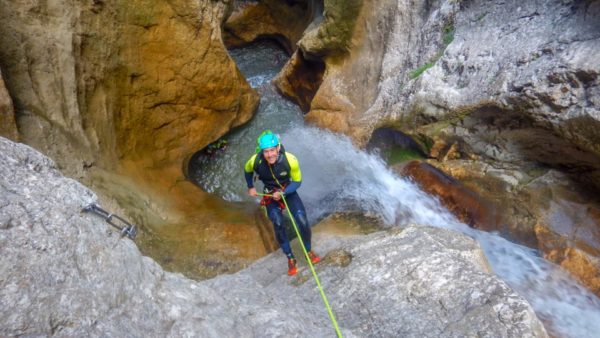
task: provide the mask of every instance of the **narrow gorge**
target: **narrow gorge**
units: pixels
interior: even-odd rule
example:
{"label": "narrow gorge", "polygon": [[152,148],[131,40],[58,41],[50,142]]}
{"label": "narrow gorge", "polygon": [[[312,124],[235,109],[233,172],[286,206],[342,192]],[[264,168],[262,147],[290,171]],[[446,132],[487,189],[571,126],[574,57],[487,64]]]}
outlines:
{"label": "narrow gorge", "polygon": [[[256,146],[256,138],[264,129],[272,129],[300,160],[303,182],[300,191],[313,227],[314,245],[324,261],[315,266],[344,336],[380,336],[593,337],[600,329],[600,138],[600,1],[518,1],[286,0],[165,0],[24,2],[0,0],[0,234],[1,336],[335,336],[309,269],[301,258],[297,277],[285,275],[285,259],[273,236],[272,225],[246,191],[241,168]],[[123,237],[101,218],[80,211],[92,202],[137,224],[139,235],[133,240]]]}

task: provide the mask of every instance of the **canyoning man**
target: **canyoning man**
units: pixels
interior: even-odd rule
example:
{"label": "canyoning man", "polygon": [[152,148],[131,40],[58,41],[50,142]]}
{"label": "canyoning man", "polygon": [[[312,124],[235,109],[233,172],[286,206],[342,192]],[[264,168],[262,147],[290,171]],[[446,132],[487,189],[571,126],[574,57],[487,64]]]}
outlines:
{"label": "canyoning man", "polygon": [[304,206],[297,191],[301,184],[301,173],[298,160],[293,154],[286,152],[275,134],[268,130],[262,133],[258,139],[256,153],[246,163],[244,168],[249,196],[257,196],[257,192],[254,186],[253,177],[255,172],[264,185],[264,193],[272,196],[264,196],[260,204],[266,207],[268,217],[272,221],[276,238],[282,250],[288,258],[288,275],[295,275],[297,271],[295,258],[292,252],[284,224],[282,211],[286,208],[281,196],[284,197],[297,225],[312,264],[320,262],[320,257],[311,250],[311,231]]}

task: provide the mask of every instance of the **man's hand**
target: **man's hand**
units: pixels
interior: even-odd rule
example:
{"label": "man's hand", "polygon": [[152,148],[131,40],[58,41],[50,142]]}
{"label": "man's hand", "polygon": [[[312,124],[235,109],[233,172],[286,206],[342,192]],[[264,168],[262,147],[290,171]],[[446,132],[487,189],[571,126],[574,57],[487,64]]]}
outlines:
{"label": "man's hand", "polygon": [[253,196],[251,197],[256,197],[257,195],[257,193],[256,188],[253,187],[248,189],[248,195]]}
{"label": "man's hand", "polygon": [[275,191],[272,196],[273,199],[277,201],[281,199],[282,192],[278,191]]}

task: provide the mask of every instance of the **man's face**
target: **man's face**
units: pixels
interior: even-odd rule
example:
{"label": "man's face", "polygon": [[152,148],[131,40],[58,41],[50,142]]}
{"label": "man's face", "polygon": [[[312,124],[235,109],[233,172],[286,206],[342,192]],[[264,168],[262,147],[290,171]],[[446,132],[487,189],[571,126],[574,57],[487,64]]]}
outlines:
{"label": "man's face", "polygon": [[267,162],[272,165],[276,162],[279,150],[279,146],[275,147],[273,147],[264,149],[263,151],[263,155]]}

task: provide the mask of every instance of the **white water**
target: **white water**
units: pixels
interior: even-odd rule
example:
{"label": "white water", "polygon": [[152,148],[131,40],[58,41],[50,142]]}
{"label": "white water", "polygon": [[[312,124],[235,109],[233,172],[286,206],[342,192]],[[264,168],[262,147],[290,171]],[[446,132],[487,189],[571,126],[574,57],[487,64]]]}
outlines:
{"label": "white water", "polygon": [[421,191],[416,185],[390,171],[379,157],[364,152],[353,147],[350,141],[345,137],[304,125],[301,114],[297,107],[279,97],[267,82],[270,76],[253,75],[262,97],[259,113],[248,126],[229,135],[230,147],[220,156],[198,170],[197,178],[206,190],[213,192],[230,201],[249,201],[242,172],[243,163],[254,151],[255,139],[262,130],[268,128],[279,134],[285,147],[299,158],[303,176],[303,183],[299,190],[307,209],[310,220],[314,220],[334,211],[353,211],[360,210],[379,217],[390,227],[415,223],[456,230],[474,238],[480,243],[495,273],[530,302],[539,317],[552,324],[552,333],[565,337],[597,337],[600,330],[600,299],[575,281],[559,267],[541,258],[536,251],[510,242],[494,234],[475,230],[460,222],[435,199]]}

